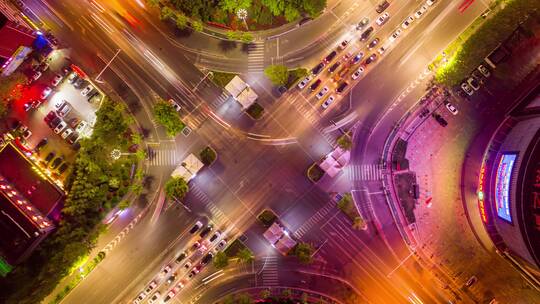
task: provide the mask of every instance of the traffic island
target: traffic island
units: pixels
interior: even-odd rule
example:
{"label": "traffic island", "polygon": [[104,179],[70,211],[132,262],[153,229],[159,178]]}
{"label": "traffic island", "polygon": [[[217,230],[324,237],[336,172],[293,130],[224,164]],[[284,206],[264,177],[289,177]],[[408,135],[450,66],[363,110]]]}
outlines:
{"label": "traffic island", "polygon": [[257,103],[253,103],[246,111],[246,112],[252,119],[256,120],[260,120],[262,117],[264,113],[264,109],[261,105]]}
{"label": "traffic island", "polygon": [[234,77],[238,75],[239,74],[221,72],[217,71],[211,71],[213,76],[212,76],[211,80],[218,86],[222,88],[226,88],[225,87]]}
{"label": "traffic island", "polygon": [[316,183],[321,180],[325,173],[325,172],[318,164],[314,163],[308,168],[307,173],[307,177],[314,183]]}
{"label": "traffic island", "polygon": [[409,224],[415,223],[416,221],[414,211],[416,207],[416,200],[414,196],[414,188],[416,184],[416,176],[414,172],[407,172],[394,175],[394,181],[400,203]]}
{"label": "traffic island", "polygon": [[355,205],[352,199],[352,195],[350,193],[346,193],[337,203],[337,207],[352,221],[352,228],[362,230],[367,230],[367,225],[363,217],[358,210]]}
{"label": "traffic island", "polygon": [[272,210],[266,209],[265,208],[257,217],[257,219],[262,223],[264,227],[268,228],[269,227],[277,220],[277,216]]}
{"label": "traffic island", "polygon": [[204,165],[209,166],[215,162],[217,158],[217,153],[212,147],[208,146],[204,148],[199,154],[201,161]]}

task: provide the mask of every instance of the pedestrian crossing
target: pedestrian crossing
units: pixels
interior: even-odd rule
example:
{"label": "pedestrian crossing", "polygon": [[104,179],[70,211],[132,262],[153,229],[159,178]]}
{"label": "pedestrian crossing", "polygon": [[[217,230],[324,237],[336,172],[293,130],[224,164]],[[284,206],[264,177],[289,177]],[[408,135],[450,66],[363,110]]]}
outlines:
{"label": "pedestrian crossing", "polygon": [[264,46],[265,40],[256,40],[248,45],[248,72],[254,73],[259,72],[263,72],[264,68]]}
{"label": "pedestrian crossing", "polygon": [[3,1],[0,1],[0,10],[7,18],[7,19],[22,25],[26,25],[25,21],[23,19],[18,11],[13,7],[9,4]]}
{"label": "pedestrian crossing", "polygon": [[318,224],[321,220],[327,216],[329,212],[335,208],[336,204],[334,201],[330,200],[326,205],[313,215],[296,230],[293,234],[296,238],[300,239],[314,226]]}
{"label": "pedestrian crossing", "polygon": [[206,208],[210,212],[212,221],[216,223],[221,226],[221,225],[225,225],[228,227],[230,222],[227,217],[213,202],[206,193],[201,190],[196,184],[190,184],[190,194],[196,197]]}
{"label": "pedestrian crossing", "polygon": [[166,166],[177,165],[179,160],[178,161],[177,156],[176,149],[167,149],[159,148],[155,149],[150,147],[148,155],[149,159],[149,164],[153,166]]}
{"label": "pedestrian crossing", "polygon": [[221,95],[220,95],[212,102],[211,106],[213,109],[217,109],[218,108],[229,100],[230,97],[229,94],[224,91],[223,91]]}
{"label": "pedestrian crossing", "polygon": [[349,179],[352,181],[374,181],[383,179],[382,172],[383,168],[382,165],[374,164],[368,165],[349,165],[347,168],[349,175]]}
{"label": "pedestrian crossing", "polygon": [[182,122],[184,122],[190,129],[195,130],[199,128],[208,118],[208,116],[200,111],[196,111],[187,115],[182,118]]}
{"label": "pedestrian crossing", "polygon": [[268,256],[266,257],[265,258],[264,267],[262,271],[262,283],[264,287],[277,286],[279,285],[279,282],[277,258],[276,256]]}

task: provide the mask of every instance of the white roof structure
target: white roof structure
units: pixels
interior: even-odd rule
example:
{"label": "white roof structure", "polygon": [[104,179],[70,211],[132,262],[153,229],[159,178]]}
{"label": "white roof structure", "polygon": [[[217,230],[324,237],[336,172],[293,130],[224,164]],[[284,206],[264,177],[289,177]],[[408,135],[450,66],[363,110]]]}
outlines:
{"label": "white roof structure", "polygon": [[321,164],[319,165],[330,177],[334,177],[336,175],[346,166],[349,161],[350,157],[350,151],[342,150],[339,146],[329,154],[325,158]]}
{"label": "white roof structure", "polygon": [[232,97],[236,100],[241,104],[243,109],[246,109],[253,104],[258,97],[258,95],[251,89],[247,83],[242,80],[239,76],[235,76],[224,88],[232,95]]}
{"label": "white roof structure", "polygon": [[264,237],[273,245],[280,239],[283,234],[283,229],[278,223],[274,222],[263,234]]}
{"label": "white roof structure", "polygon": [[184,180],[188,181],[195,177],[197,173],[204,165],[195,155],[191,153],[175,168],[171,175],[173,177],[180,177],[184,178]]}
{"label": "white roof structure", "polygon": [[287,254],[290,250],[296,246],[297,242],[291,238],[288,234],[284,234],[280,240],[275,244],[276,249],[282,253],[283,255]]}

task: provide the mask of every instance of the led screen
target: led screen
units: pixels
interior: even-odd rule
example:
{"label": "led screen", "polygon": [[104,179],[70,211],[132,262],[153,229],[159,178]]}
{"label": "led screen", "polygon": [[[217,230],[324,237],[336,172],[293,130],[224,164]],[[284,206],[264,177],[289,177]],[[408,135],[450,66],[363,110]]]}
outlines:
{"label": "led screen", "polygon": [[513,167],[515,163],[517,156],[516,154],[503,154],[500,161],[498,166],[497,171],[495,186],[495,200],[497,211],[497,215],[501,218],[509,222],[513,222],[512,221],[510,210],[510,203],[509,199],[510,193],[510,185]]}

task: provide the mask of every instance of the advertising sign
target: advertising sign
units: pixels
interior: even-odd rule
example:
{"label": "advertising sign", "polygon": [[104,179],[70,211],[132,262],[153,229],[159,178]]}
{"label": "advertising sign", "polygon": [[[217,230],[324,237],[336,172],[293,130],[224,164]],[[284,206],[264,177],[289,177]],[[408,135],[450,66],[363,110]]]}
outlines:
{"label": "advertising sign", "polygon": [[510,211],[510,187],[512,172],[517,156],[517,154],[513,153],[505,153],[501,158],[498,166],[495,184],[495,199],[497,214],[500,218],[509,222],[512,222],[512,219]]}

